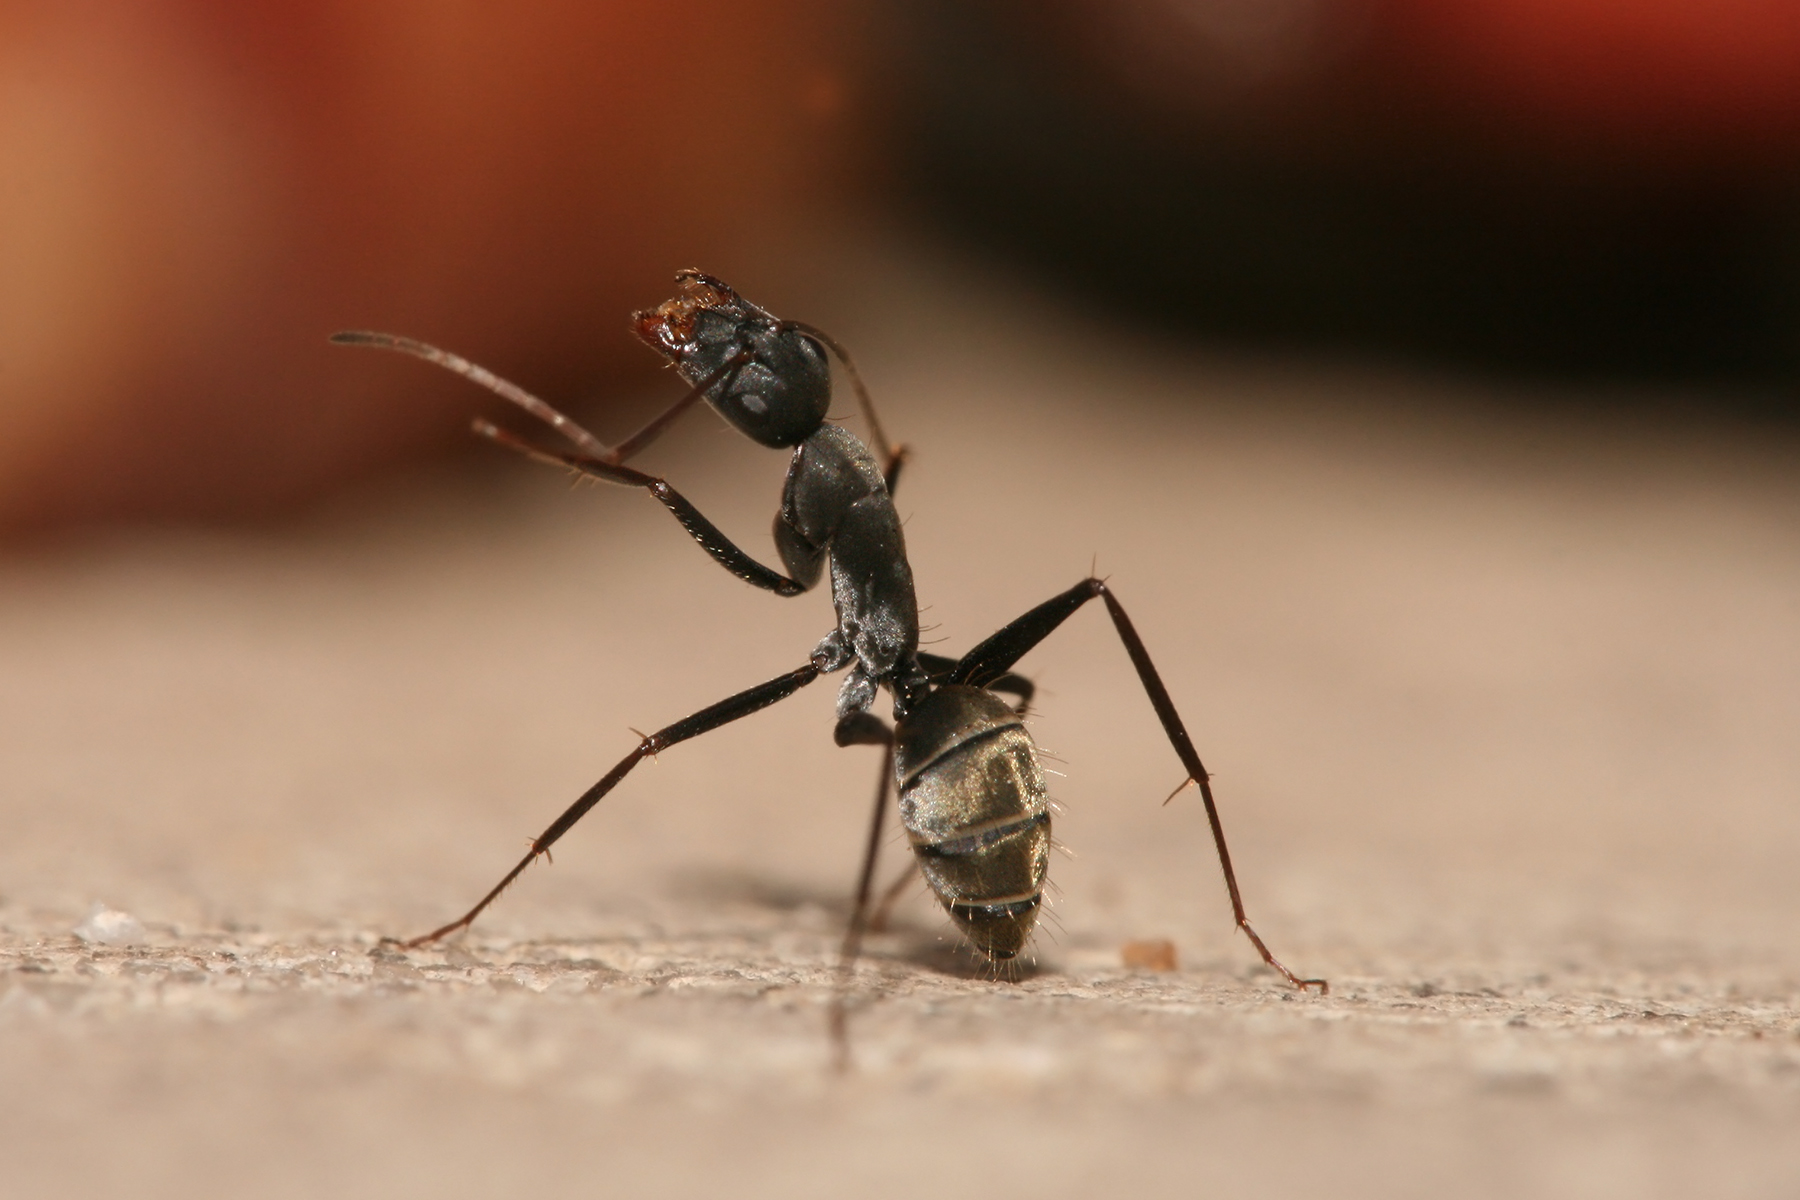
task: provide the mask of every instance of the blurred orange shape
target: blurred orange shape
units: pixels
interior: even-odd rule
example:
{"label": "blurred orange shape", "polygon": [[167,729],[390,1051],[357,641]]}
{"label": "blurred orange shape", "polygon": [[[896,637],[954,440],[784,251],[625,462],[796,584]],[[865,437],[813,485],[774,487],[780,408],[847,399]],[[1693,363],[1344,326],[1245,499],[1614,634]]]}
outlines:
{"label": "blurred orange shape", "polygon": [[0,529],[121,515],[229,514],[288,505],[333,481],[457,432],[469,410],[443,401],[445,380],[328,350],[324,335],[346,326],[389,328],[452,345],[503,369],[530,362],[538,385],[589,381],[620,364],[650,370],[623,328],[627,312],[657,299],[675,268],[699,261],[721,266],[826,185],[833,142],[825,123],[843,106],[830,9],[819,0],[696,0],[680,5],[599,5],[563,0],[521,6],[451,0],[297,0],[251,5],[168,0],[132,5],[0,4]]}
{"label": "blurred orange shape", "polygon": [[1171,941],[1164,939],[1127,941],[1121,948],[1122,965],[1128,970],[1145,970],[1155,972],[1174,972],[1177,968],[1176,948]]}

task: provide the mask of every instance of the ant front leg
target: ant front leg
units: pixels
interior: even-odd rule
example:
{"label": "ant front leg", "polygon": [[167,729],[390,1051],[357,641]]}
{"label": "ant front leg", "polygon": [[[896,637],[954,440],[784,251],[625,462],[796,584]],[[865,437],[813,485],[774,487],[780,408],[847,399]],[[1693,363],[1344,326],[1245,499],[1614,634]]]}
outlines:
{"label": "ant front leg", "polygon": [[1326,979],[1302,979],[1277,960],[1250,924],[1236,880],[1209,777],[1161,679],[1130,619],[1103,580],[1091,577],[1018,618],[975,647],[950,672],[945,682],[987,688],[1006,675],[1014,664],[1090,600],[1102,597],[1116,630],[1172,746],[1187,771],[1189,781],[1199,787],[1237,925],[1252,942],[1265,963],[1297,989],[1317,988],[1324,995],[1330,990]]}
{"label": "ant front leg", "polygon": [[643,450],[685,411],[753,359],[751,351],[739,349],[645,427],[615,447],[606,447],[598,438],[539,397],[461,357],[417,340],[381,333],[350,331],[332,335],[331,342],[390,350],[414,356],[465,377],[540,419],[579,447],[578,453],[552,450],[534,445],[484,420],[474,422],[475,432],[535,459],[569,467],[606,481],[647,489],[662,502],[715,561],[748,583],[786,597],[802,593],[817,581],[816,569],[811,578],[795,579],[758,563],[729,539],[665,481],[622,465],[624,460]]}
{"label": "ant front leg", "polygon": [[647,490],[667,508],[708,555],[734,575],[752,585],[785,597],[795,596],[807,590],[817,581],[819,570],[812,570],[810,578],[795,579],[761,564],[734,543],[663,479],[591,456],[538,447],[486,421],[477,421],[472,425],[476,433],[527,456],[554,465],[561,465],[598,479]]}

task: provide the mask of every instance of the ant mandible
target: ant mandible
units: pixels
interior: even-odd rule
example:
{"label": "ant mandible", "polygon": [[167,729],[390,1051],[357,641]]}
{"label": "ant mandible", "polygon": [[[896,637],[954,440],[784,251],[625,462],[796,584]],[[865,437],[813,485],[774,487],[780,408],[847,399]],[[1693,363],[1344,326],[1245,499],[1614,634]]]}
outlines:
{"label": "ant mandible", "polygon": [[[410,339],[365,331],[333,334],[333,342],[402,351],[460,374],[539,418],[575,445],[573,452],[544,448],[478,419],[475,432],[528,456],[655,495],[713,560],[744,581],[784,597],[815,586],[828,562],[837,623],[799,668],[702,709],[646,737],[534,840],[526,856],[464,916],[402,945],[416,948],[468,927],[494,900],[645,758],[783,700],[822,675],[848,669],[837,699],[836,743],[881,745],[883,761],[853,912],[840,954],[840,982],[850,978],[868,922],[873,874],[890,788],[898,789],[900,815],[920,873],[972,946],[993,962],[1012,960],[1024,948],[1041,907],[1051,845],[1049,799],[1034,744],[1021,719],[1033,685],[1011,671],[1016,662],[1089,601],[1100,597],[1177,756],[1201,794],[1236,922],[1266,963],[1295,988],[1329,990],[1325,979],[1302,979],[1277,960],[1248,921],[1207,774],[1141,638],[1105,581],[1092,576],[1023,614],[956,660],[921,651],[913,580],[892,495],[905,452],[886,441],[866,389],[842,346],[813,326],[776,318],[713,277],[691,270],[677,273],[677,296],[633,317],[637,335],[669,360],[691,390],[636,434],[611,448],[544,401],[456,355]],[[624,465],[702,397],[730,424],[762,446],[793,449],[773,536],[785,573],[765,566],[740,549],[665,481]],[[862,441],[825,418],[832,391],[827,351],[842,363],[885,461],[879,465]],[[870,711],[883,686],[893,697],[893,727]],[[841,993],[831,1023],[842,1055],[844,1018]],[[1015,708],[996,691],[1019,698]]]}

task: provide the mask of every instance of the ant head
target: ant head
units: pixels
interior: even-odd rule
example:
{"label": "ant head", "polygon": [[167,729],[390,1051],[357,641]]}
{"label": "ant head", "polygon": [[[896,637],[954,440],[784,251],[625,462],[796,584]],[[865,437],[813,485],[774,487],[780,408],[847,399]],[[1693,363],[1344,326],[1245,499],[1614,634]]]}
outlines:
{"label": "ant head", "polygon": [[728,422],[758,443],[776,448],[796,445],[821,428],[831,399],[829,367],[823,348],[809,336],[788,327],[761,308],[741,298],[729,285],[696,270],[677,273],[678,295],[653,309],[634,313],[633,326],[639,337],[674,363],[684,380],[696,386],[723,370],[723,375],[708,390],[706,399]]}

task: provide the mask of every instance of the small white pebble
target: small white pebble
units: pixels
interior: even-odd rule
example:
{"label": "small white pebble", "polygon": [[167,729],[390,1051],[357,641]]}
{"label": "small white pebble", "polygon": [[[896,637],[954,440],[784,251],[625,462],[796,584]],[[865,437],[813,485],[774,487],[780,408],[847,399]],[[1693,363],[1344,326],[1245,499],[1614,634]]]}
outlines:
{"label": "small white pebble", "polygon": [[136,918],[127,913],[111,909],[97,901],[84,922],[73,930],[75,936],[89,943],[117,946],[141,943],[145,936],[144,927]]}

